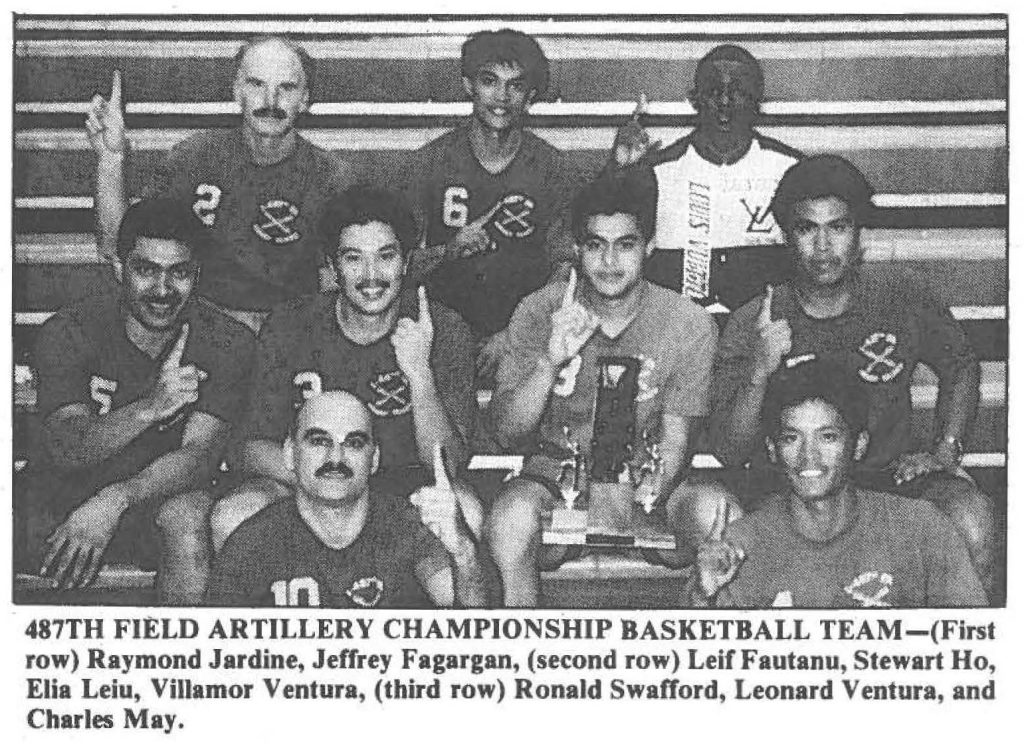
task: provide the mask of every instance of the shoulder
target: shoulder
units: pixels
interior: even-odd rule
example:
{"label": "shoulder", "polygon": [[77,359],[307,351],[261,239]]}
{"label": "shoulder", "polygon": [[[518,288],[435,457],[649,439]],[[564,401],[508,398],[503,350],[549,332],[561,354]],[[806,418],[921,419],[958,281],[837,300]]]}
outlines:
{"label": "shoulder", "polygon": [[439,330],[444,330],[454,333],[460,333],[465,332],[468,337],[470,329],[468,324],[458,312],[442,303],[435,300],[430,300],[429,305],[431,318],[435,328]]}
{"label": "shoulder", "polygon": [[683,293],[670,290],[649,282],[647,291],[648,297],[648,314],[662,318],[665,324],[677,329],[682,328],[693,330],[703,333],[717,332],[717,326],[711,314]]}
{"label": "shoulder", "polygon": [[236,135],[235,130],[222,128],[201,131],[188,136],[173,146],[171,154],[180,155],[219,153],[231,146]]}
{"label": "shoulder", "polygon": [[931,533],[956,533],[947,518],[931,503],[926,500],[896,496],[888,493],[858,489],[858,502],[867,508],[870,513],[888,518],[898,529],[901,537],[911,538],[916,530],[924,530]]}
{"label": "shoulder", "polygon": [[933,307],[939,304],[934,290],[922,278],[910,271],[900,269],[883,273],[861,271],[855,293],[860,304],[871,309],[910,310]]}
{"label": "shoulder", "polygon": [[105,294],[86,297],[63,306],[43,324],[40,330],[40,336],[55,335],[61,333],[75,333],[86,339],[97,340],[109,338],[112,326],[120,320],[117,299],[112,295]]}
{"label": "shoulder", "polygon": [[793,163],[803,158],[803,153],[775,139],[767,137],[755,131],[755,137],[762,151],[778,155]]}
{"label": "shoulder", "polygon": [[559,165],[563,165],[566,161],[566,154],[561,150],[554,146],[545,139],[528,130],[523,130],[523,136],[522,147],[529,150],[538,158],[554,162]]}
{"label": "shoulder", "polygon": [[692,145],[692,133],[687,135],[656,151],[647,158],[648,165],[652,167],[669,162],[676,161],[682,158],[690,149]]}
{"label": "shoulder", "polygon": [[414,152],[413,157],[427,160],[439,157],[457,149],[463,149],[469,145],[461,127],[456,127],[445,132],[423,145]]}
{"label": "shoulder", "polygon": [[255,336],[249,328],[223,313],[204,299],[200,298],[189,309],[188,318],[190,323],[196,328],[195,332],[204,338],[214,341],[221,345],[236,348],[246,348],[255,345]]}
{"label": "shoulder", "polygon": [[300,136],[303,151],[307,158],[312,164],[316,174],[323,177],[331,184],[342,188],[346,187],[355,180],[356,169],[352,162],[338,153],[327,150]]}
{"label": "shoulder", "polygon": [[296,523],[301,523],[292,498],[272,503],[245,521],[229,536],[221,555],[226,556],[230,553],[239,556],[265,558],[269,550],[280,545],[288,538],[290,530],[295,528]]}
{"label": "shoulder", "polygon": [[264,338],[267,331],[277,332],[283,329],[290,330],[315,320],[333,308],[336,300],[336,292],[322,292],[288,300],[272,307],[262,328],[260,338]]}

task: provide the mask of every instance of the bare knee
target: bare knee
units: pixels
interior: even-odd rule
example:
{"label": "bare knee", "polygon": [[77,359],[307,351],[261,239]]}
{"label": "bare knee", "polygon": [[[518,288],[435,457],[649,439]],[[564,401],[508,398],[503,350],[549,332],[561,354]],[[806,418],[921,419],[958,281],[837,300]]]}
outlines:
{"label": "bare knee", "polygon": [[206,535],[208,528],[210,512],[213,501],[209,493],[202,491],[195,491],[174,496],[163,502],[156,513],[155,522],[162,535],[166,538],[185,536]]}
{"label": "bare knee", "polygon": [[994,538],[994,512],[992,500],[978,489],[971,481],[958,477],[934,478],[927,486],[923,497],[933,503],[943,514],[947,516],[964,539],[972,553],[979,548],[993,544]]}
{"label": "bare knee", "polygon": [[498,562],[503,558],[522,555],[538,538],[540,531],[540,518],[547,495],[546,490],[529,482],[514,479],[502,487],[496,498],[486,525],[486,534],[492,550]]}
{"label": "bare knee", "polygon": [[687,481],[679,485],[669,498],[667,510],[669,522],[679,541],[694,549],[710,532],[722,502],[724,502],[728,515],[726,521],[731,523],[744,515],[742,508],[734,494],[716,481]]}
{"label": "bare knee", "polygon": [[463,516],[470,531],[476,540],[482,539],[484,523],[484,514],[482,502],[473,487],[463,482],[454,482],[454,490]]}

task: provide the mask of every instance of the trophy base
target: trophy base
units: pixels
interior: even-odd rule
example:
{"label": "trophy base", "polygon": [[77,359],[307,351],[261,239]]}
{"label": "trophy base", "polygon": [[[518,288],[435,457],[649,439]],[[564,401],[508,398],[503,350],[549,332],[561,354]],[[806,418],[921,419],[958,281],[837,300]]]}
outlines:
{"label": "trophy base", "polygon": [[633,502],[632,486],[626,485],[605,485],[593,484],[591,488],[587,510],[556,508],[543,518],[542,540],[544,544],[559,545],[578,545],[599,548],[675,550],[676,546],[675,536]]}

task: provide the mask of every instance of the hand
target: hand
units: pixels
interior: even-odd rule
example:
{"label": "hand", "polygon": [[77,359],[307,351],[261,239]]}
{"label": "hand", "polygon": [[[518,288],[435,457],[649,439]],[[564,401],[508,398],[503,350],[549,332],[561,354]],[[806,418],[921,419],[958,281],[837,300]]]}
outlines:
{"label": "hand", "polygon": [[453,487],[445,464],[443,450],[439,443],[434,445],[434,485],[420,488],[410,496],[410,500],[419,510],[422,523],[438,537],[449,553],[456,557],[463,557],[469,554],[475,554],[476,546],[462,513],[456,493]]}
{"label": "hand", "polygon": [[719,500],[713,525],[708,535],[698,548],[697,563],[700,585],[707,598],[713,597],[734,578],[745,558],[744,550],[725,539],[725,532],[729,522],[729,503],[724,497]]}
{"label": "hand", "polygon": [[597,316],[575,300],[577,281],[576,269],[571,268],[569,279],[560,307],[551,314],[552,328],[549,339],[547,355],[553,365],[559,369],[579,352],[597,328],[600,322]]}
{"label": "hand", "polygon": [[640,123],[641,116],[646,115],[648,108],[648,101],[645,94],[641,93],[638,98],[637,105],[629,121],[617,131],[615,138],[613,149],[615,161],[618,167],[622,168],[630,166],[638,162],[650,152],[659,149],[662,141],[651,142],[649,135]]}
{"label": "hand", "polygon": [[421,285],[418,289],[419,310],[417,321],[407,318],[399,319],[390,340],[395,352],[397,363],[410,382],[423,380],[432,376],[430,361],[431,350],[434,332],[425,288]]}
{"label": "hand", "polygon": [[499,201],[486,212],[471,222],[462,227],[458,232],[446,245],[446,256],[450,258],[466,258],[485,253],[489,250],[492,240],[485,227],[501,207],[503,202]]}
{"label": "hand", "polygon": [[756,322],[757,338],[754,355],[754,377],[768,378],[778,369],[784,356],[792,349],[792,330],[787,320],[771,320],[771,310],[773,295],[773,287],[768,284]]}
{"label": "hand", "polygon": [[484,341],[476,359],[476,366],[477,376],[481,378],[488,378],[494,376],[502,358],[508,349],[508,337],[507,330],[501,330]]}
{"label": "hand", "polygon": [[105,488],[73,510],[67,517],[46,539],[46,551],[40,574],[52,578],[56,587],[69,589],[87,586],[96,578],[103,562],[103,556],[119,524],[122,515],[129,505],[129,500],[117,484]]}
{"label": "hand", "polygon": [[124,119],[121,78],[120,71],[115,70],[112,79],[110,100],[106,100],[98,94],[91,100],[85,123],[88,139],[95,152],[101,156],[108,155],[122,155],[127,147],[127,142]]}
{"label": "hand", "polygon": [[899,485],[913,480],[921,476],[936,472],[945,471],[956,472],[956,462],[946,462],[933,453],[927,452],[907,453],[897,458],[892,464],[895,483]]}
{"label": "hand", "polygon": [[181,362],[189,333],[189,323],[182,323],[181,331],[174,345],[161,365],[157,379],[144,399],[143,418],[150,423],[162,422],[189,403],[195,403],[199,398],[199,383],[207,378],[207,373],[193,365],[182,366]]}

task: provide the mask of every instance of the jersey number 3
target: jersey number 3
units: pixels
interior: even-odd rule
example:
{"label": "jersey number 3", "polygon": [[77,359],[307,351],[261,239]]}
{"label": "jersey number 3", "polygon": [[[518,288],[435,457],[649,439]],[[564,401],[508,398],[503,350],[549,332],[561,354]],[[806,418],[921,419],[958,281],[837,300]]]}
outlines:
{"label": "jersey number 3", "polygon": [[451,186],[445,191],[442,209],[443,223],[448,227],[464,227],[467,223],[469,215],[469,195],[467,189],[461,186]]}

